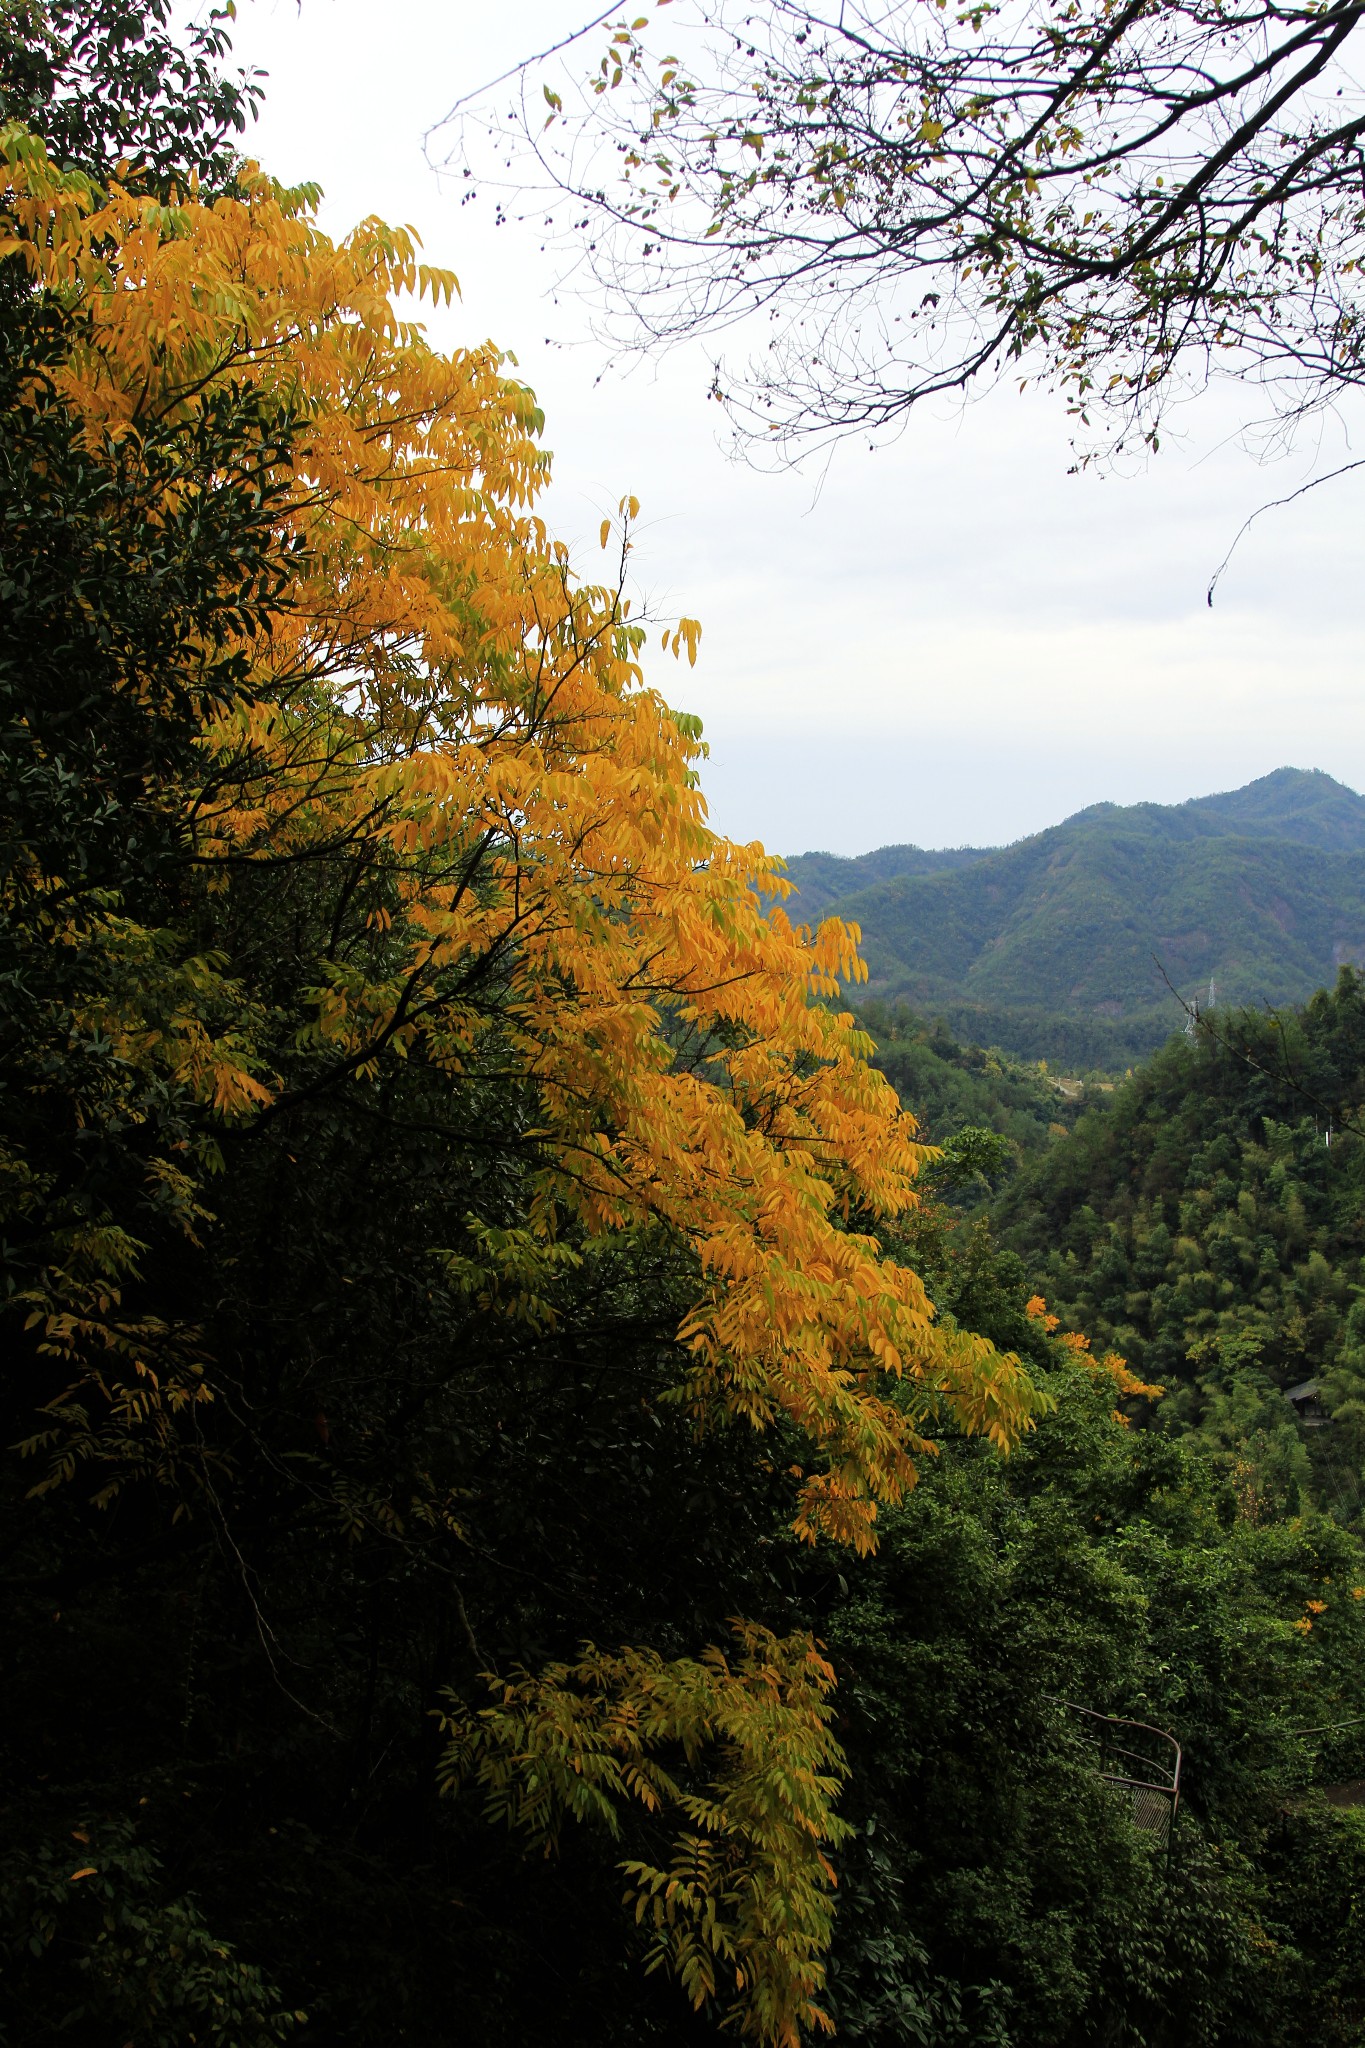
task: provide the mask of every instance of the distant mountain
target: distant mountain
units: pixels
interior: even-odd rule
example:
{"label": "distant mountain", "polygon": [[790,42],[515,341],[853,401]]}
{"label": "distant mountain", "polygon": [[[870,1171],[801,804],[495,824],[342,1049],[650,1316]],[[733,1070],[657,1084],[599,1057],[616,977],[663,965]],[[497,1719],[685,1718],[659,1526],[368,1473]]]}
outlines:
{"label": "distant mountain", "polygon": [[1285,767],[1232,792],[1193,801],[1179,809],[1198,809],[1229,822],[1246,834],[1260,833],[1330,850],[1359,851],[1365,848],[1365,798],[1321,771],[1303,771]]}
{"label": "distant mountain", "polygon": [[957,870],[986,857],[999,849],[970,847],[929,851],[910,844],[885,847],[859,857],[842,857],[823,852],[810,852],[787,860],[788,877],[797,885],[798,894],[787,899],[786,907],[794,922],[814,922],[828,914],[830,905],[874,883]]}
{"label": "distant mountain", "polygon": [[1002,849],[935,852],[896,846],[851,861],[820,853],[797,856],[786,865],[797,890],[785,907],[795,923],[836,915],[861,925],[872,994],[940,1012],[960,1033],[1025,1054],[1087,1065],[1119,1065],[1161,1042],[1184,1016],[1162,973],[1185,995],[1206,998],[1211,978],[1219,1002],[1297,1002],[1332,979],[1343,960],[1365,960],[1365,799],[1324,773],[1284,768],[1238,790],[1176,805],[1094,805],[1054,827]]}

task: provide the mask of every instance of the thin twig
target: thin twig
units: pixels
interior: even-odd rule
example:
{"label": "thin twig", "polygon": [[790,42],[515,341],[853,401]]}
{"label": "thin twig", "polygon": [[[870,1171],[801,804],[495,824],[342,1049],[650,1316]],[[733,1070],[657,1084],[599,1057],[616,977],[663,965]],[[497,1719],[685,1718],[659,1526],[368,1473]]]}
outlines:
{"label": "thin twig", "polygon": [[613,5],[576,30],[540,52],[519,60],[494,79],[462,95],[452,104],[447,113],[423,134],[424,149],[434,134],[454,120],[458,113],[510,79],[521,75],[579,40],[607,22],[616,9]]}
{"label": "thin twig", "polygon": [[1254,522],[1265,512],[1287,506],[1308,492],[1347,473],[1365,466],[1365,458],[1360,458],[1323,475],[1312,479],[1288,495],[1260,506],[1244,521],[1208,586],[1206,596],[1207,605],[1212,609],[1215,589],[1241,540]]}

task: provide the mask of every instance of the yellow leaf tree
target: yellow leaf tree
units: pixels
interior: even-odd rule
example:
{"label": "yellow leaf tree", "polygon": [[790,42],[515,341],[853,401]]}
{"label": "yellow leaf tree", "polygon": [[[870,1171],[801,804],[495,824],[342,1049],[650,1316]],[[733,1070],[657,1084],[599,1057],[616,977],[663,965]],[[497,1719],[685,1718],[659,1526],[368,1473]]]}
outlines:
{"label": "yellow leaf tree", "polygon": [[[179,518],[187,486],[150,451],[197,441],[216,406],[252,407],[263,425],[250,486],[270,509],[270,585],[201,650],[206,677],[231,656],[234,685],[189,693],[192,745],[157,791],[182,863],[183,925],[158,928],[122,899],[84,905],[32,848],[11,870],[9,911],[42,900],[49,942],[124,960],[75,1002],[73,1027],[115,1048],[120,1071],[176,1089],[193,1110],[194,1140],[147,1161],[188,1242],[213,1226],[212,1173],[240,1135],[284,1128],[300,1106],[342,1086],[380,1096],[394,1074],[418,1065],[459,1101],[493,1085],[517,1105],[520,1221],[470,1208],[462,1243],[440,1248],[450,1282],[491,1318],[548,1327],[561,1276],[615,1244],[667,1242],[691,1273],[673,1393],[702,1432],[740,1424],[796,1447],[789,1519],[799,1540],[873,1548],[878,1506],[901,1498],[942,1425],[1013,1442],[1038,1405],[1018,1361],[937,1322],[921,1281],[878,1244],[878,1225],[911,1209],[923,1149],[838,995],[860,973],[856,930],[831,920],[812,933],[761,906],[784,891],[780,863],[712,832],[698,783],[699,725],[671,709],[645,671],[647,634],[618,587],[582,583],[535,508],[548,471],[535,402],[491,345],[442,355],[394,300],[451,297],[455,279],[420,262],[414,236],[369,220],[338,244],[314,225],[309,192],[287,193],[251,167],[230,195],[151,197],[132,170],[104,189],[57,167],[30,133],[4,130],[0,252],[62,320],[65,344],[31,379],[25,402],[58,412],[91,462],[138,479],[153,526]],[[677,1822],[668,1859],[625,1862],[634,1908],[693,2002],[730,2008],[753,2039],[782,2044],[819,2025],[843,1762],[830,1728],[832,1672],[809,1636],[782,1639],[741,1620],[732,1649],[671,1660],[632,1646],[493,1678],[484,1696],[449,1703],[448,1786],[481,1785],[491,1814],[545,1845],[567,1817],[615,1826],[632,1805]],[[205,1448],[203,1413],[222,1397],[222,1371],[194,1318],[134,1315],[124,1301],[142,1253],[135,1229],[113,1208],[70,1226],[52,1211],[49,1256],[23,1300],[51,1379],[30,1444],[42,1492],[92,1465],[105,1501],[136,1476],[163,1490],[173,1514],[219,1511],[233,1474]],[[258,971],[248,943],[189,945],[185,933],[326,872],[342,875],[329,935],[300,924],[286,973]],[[5,1170],[35,1217],[47,1201],[30,1161],[12,1153]],[[695,660],[698,626],[683,619],[664,639]]]}

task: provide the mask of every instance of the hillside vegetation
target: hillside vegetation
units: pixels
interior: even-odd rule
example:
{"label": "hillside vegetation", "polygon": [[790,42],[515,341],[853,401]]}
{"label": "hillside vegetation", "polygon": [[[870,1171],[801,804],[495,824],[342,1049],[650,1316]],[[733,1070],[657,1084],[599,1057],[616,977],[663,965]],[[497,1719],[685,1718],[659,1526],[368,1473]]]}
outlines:
{"label": "hillside vegetation", "polygon": [[[1365,1441],[1365,1141],[1359,1109],[1365,1094],[1365,984],[1350,968],[1299,1012],[1213,1014],[1194,1039],[1176,1038],[1104,1099],[1085,1108],[1073,1130],[1040,1154],[1003,1193],[996,1214],[1004,1243],[1018,1253],[1062,1319],[1124,1355],[1135,1370],[1171,1390],[1159,1413],[1161,1427],[1205,1430],[1224,1445],[1255,1440],[1264,1469],[1257,1482],[1287,1510],[1296,1510],[1314,1487],[1346,1514],[1358,1513]],[[1283,1391],[1316,1380],[1325,1424],[1298,1432]]]}
{"label": "hillside vegetation", "polygon": [[[1284,1399],[1283,1382],[1323,1363],[1323,1445],[1358,1459],[1365,992],[1352,972],[1298,1018],[1209,1021],[1123,1085],[1080,1085],[895,1008],[847,1012],[853,935],[765,916],[776,868],[706,825],[698,722],[659,694],[620,583],[583,584],[536,511],[547,473],[538,407],[493,348],[435,351],[411,311],[456,286],[375,218],[342,242],[235,149],[253,87],[225,75],[227,13],[172,34],[170,0],[0,11],[0,535],[0,1559],[0,2048],[694,2048],[701,2042],[908,2048],[1360,2048],[1364,2019],[1365,1546],[1355,1499]],[[1309,778],[1208,843],[1304,857],[1264,816],[1330,836],[1334,795]],[[622,579],[638,506],[624,498],[616,530]],[[923,881],[968,884],[985,860]]]}
{"label": "hillside vegetation", "polygon": [[1093,806],[1056,827],[999,850],[926,854],[915,848],[888,848],[855,862],[805,854],[787,863],[796,893],[785,906],[795,922],[834,915],[861,926],[871,994],[939,1012],[959,1035],[1070,1066],[1120,1068],[1159,1045],[1185,1018],[1175,993],[1205,1000],[1211,980],[1222,1002],[1283,1004],[1303,1001],[1347,960],[1365,956],[1365,800],[1321,772],[1285,768],[1234,792],[1179,805]]}
{"label": "hillside vegetation", "polygon": [[875,1062],[916,1117],[922,1138],[936,1146],[951,1143],[968,1130],[986,1130],[1007,1140],[1015,1158],[1033,1157],[1070,1129],[1086,1104],[1102,1100],[1115,1084],[1099,1076],[1086,1082],[1052,1074],[1045,1061],[1026,1061],[1000,1049],[957,1040],[941,1019],[929,1019],[905,1005],[884,1005],[874,1000],[858,1007],[859,1021],[875,1040]]}

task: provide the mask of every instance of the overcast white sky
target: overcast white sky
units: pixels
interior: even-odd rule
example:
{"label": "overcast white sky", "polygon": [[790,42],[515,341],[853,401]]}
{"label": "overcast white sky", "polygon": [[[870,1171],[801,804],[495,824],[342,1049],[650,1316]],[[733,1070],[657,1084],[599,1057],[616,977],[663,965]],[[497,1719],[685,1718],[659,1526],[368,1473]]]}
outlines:
{"label": "overcast white sky", "polygon": [[[1283,764],[1319,768],[1365,788],[1361,543],[1365,470],[1262,518],[1242,543],[1209,611],[1204,588],[1246,514],[1304,480],[1310,453],[1264,468],[1226,438],[1234,415],[1227,398],[1200,402],[1146,472],[1127,478],[1072,477],[1062,402],[1002,389],[960,412],[923,417],[890,449],[843,448],[817,495],[814,476],[753,474],[722,453],[701,353],[621,373],[605,369],[581,306],[554,291],[555,264],[522,226],[494,227],[491,199],[463,206],[457,181],[438,182],[423,160],[422,136],[457,97],[583,21],[587,0],[518,0],[499,9],[465,0],[247,0],[238,14],[237,54],[271,73],[252,148],[275,175],[324,184],[324,226],[339,234],[368,212],[418,227],[430,260],[457,269],[464,301],[430,325],[438,341],[495,339],[512,350],[545,409],[556,474],[548,514],[588,575],[598,574],[597,524],[628,490],[643,502],[637,575],[654,608],[700,616],[705,632],[696,670],[662,660],[655,678],[670,700],[702,714],[713,755],[704,782],[718,829],[790,853],[816,847],[852,854],[889,842],[1002,844],[1100,799],[1173,801],[1235,785]],[[1344,427],[1326,429],[1324,467],[1351,455]]]}

